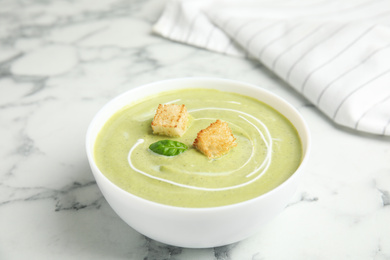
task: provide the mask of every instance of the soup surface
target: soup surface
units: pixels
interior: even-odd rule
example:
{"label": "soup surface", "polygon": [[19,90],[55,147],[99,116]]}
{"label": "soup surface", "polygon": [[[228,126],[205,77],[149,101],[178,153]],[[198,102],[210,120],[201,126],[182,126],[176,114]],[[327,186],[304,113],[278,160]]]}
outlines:
{"label": "soup surface", "polygon": [[[302,154],[302,147],[297,131],[287,119],[271,107],[253,98],[233,93],[207,89],[187,89],[166,92],[146,98],[138,102],[130,104],[112,116],[100,131],[94,147],[94,154],[97,165],[104,175],[119,187],[137,196],[156,202],[173,206],[190,207],[208,207],[228,205],[251,199],[267,192],[281,184],[293,174],[301,162]],[[200,130],[205,128],[217,119],[227,121],[237,140],[237,145],[227,154],[217,159],[211,160],[191,146]],[[151,124],[157,105],[166,103],[185,104],[190,115],[189,127],[183,136],[174,138],[152,134]],[[189,149],[180,155],[169,157],[156,154],[149,150],[149,145],[157,141],[165,139],[177,140],[187,145]]]}

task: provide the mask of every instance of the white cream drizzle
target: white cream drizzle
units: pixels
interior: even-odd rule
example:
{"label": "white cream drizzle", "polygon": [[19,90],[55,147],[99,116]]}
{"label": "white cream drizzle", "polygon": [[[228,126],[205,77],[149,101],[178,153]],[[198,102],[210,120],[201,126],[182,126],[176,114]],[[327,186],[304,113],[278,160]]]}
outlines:
{"label": "white cream drizzle", "polygon": [[[152,175],[145,172],[136,168],[133,164],[131,160],[131,155],[135,148],[139,145],[144,142],[144,139],[138,139],[136,143],[132,147],[129,152],[127,157],[129,165],[133,170],[141,174],[150,178],[181,187],[186,188],[198,190],[211,191],[220,191],[234,189],[242,187],[250,184],[256,181],[265,174],[269,167],[271,163],[272,155],[272,150],[273,140],[269,131],[265,124],[259,119],[247,113],[233,109],[208,107],[210,108],[204,108],[191,110],[188,112],[196,112],[204,110],[223,110],[238,113],[238,116],[254,127],[261,137],[264,142],[266,146],[267,150],[266,156],[261,165],[255,168],[253,171],[246,175],[247,179],[248,178],[256,174],[258,175],[255,178],[243,183],[231,186],[219,188],[211,188],[188,185],[176,182]],[[254,155],[254,146],[251,140],[252,146],[252,151],[250,156],[246,162],[238,168],[232,171],[233,172],[238,170],[242,168],[250,162]],[[261,125],[263,131],[257,126],[251,122],[246,118],[244,116],[251,118]]]}
{"label": "white cream drizzle", "polygon": [[182,100],[180,99],[175,99],[177,100],[173,100],[165,103],[163,104],[168,104],[177,103]]}

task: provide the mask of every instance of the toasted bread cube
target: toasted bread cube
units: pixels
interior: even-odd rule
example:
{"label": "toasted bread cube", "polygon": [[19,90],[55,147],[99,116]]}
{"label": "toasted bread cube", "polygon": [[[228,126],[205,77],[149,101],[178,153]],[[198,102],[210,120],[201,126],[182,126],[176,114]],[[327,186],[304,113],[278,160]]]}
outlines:
{"label": "toasted bread cube", "polygon": [[151,124],[154,134],[163,135],[174,137],[182,136],[185,132],[187,128],[188,124],[188,118],[189,116],[186,108],[184,104],[180,105],[174,104],[159,104],[158,108],[156,112],[153,120]]}
{"label": "toasted bread cube", "polygon": [[233,134],[227,123],[222,121],[218,119],[217,121],[211,124],[206,128],[197,133],[197,137],[194,142],[193,146],[210,159],[217,158],[229,152],[231,148],[237,146],[236,139]]}

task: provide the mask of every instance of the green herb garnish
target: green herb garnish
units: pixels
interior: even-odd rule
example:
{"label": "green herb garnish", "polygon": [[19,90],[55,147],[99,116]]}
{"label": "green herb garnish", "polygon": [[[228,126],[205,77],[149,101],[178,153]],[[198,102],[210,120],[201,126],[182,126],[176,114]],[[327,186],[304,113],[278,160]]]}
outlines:
{"label": "green herb garnish", "polygon": [[180,154],[187,150],[188,148],[186,145],[180,142],[171,140],[162,140],[149,145],[149,149],[158,154],[166,156],[175,156]]}

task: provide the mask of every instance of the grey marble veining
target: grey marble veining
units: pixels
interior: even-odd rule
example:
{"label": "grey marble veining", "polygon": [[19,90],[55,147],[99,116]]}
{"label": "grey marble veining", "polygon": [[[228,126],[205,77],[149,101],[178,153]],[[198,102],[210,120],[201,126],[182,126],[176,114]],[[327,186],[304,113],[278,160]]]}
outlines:
{"label": "grey marble veining", "polygon": [[[0,228],[0,259],[176,259],[258,260],[275,259],[390,259],[390,138],[359,134],[335,126],[303,98],[260,64],[250,60],[226,56],[169,41],[152,34],[151,27],[161,12],[164,2],[156,0],[142,1],[129,0],[91,1],[17,1],[5,0],[0,3]],[[217,248],[191,249],[168,246],[145,237],[128,226],[115,214],[102,196],[94,180],[86,159],[84,143],[87,126],[98,109],[113,97],[135,86],[163,79],[189,76],[212,76],[241,80],[259,85],[283,97],[295,106],[307,120],[312,132],[313,145],[311,157],[300,189],[283,212],[256,235],[236,244]]]}

